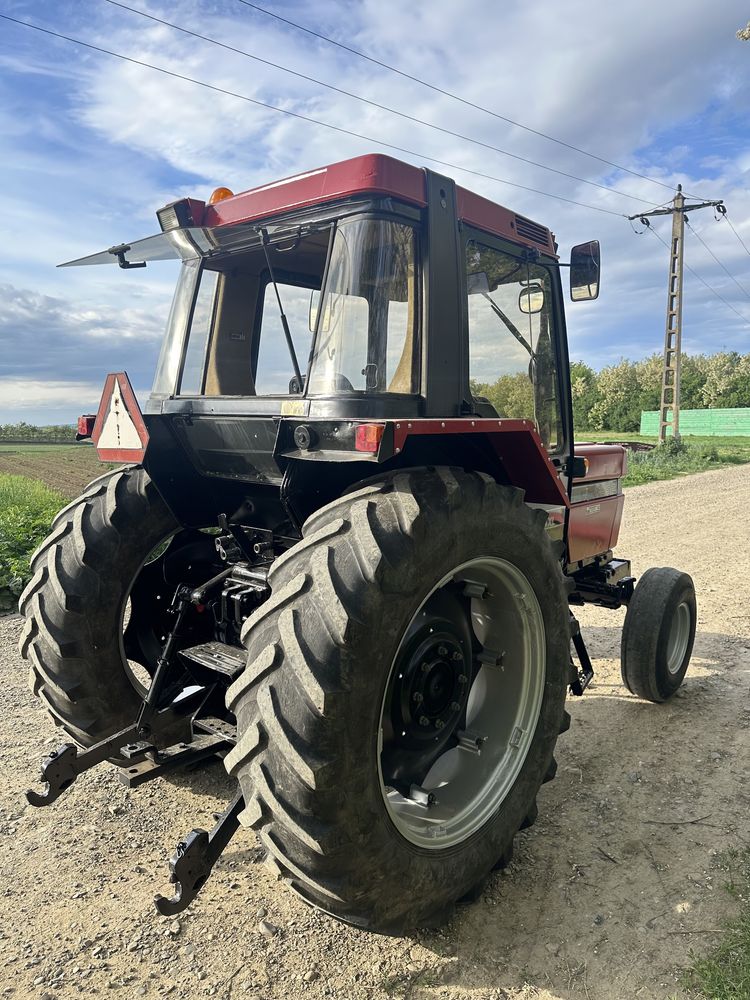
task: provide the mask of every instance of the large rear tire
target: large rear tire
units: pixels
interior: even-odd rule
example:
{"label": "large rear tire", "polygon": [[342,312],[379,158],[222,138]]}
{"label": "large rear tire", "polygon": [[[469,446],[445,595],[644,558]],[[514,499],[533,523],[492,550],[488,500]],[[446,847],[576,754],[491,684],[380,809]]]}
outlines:
{"label": "large rear tire", "polygon": [[244,824],[255,829],[277,871],[304,899],[349,923],[393,934],[438,922],[498,864],[509,857],[515,832],[534,821],[538,788],[556,771],[553,753],[558,734],[568,726],[564,703],[569,674],[569,618],[563,574],[545,530],[546,514],[525,507],[521,490],[499,486],[488,477],[445,468],[396,473],[329,504],[306,522],[303,540],[275,562],[269,575],[273,595],[247,621],[242,637],[248,650],[248,668],[229,690],[227,704],[237,717],[239,743],[224,761],[245,792]]}
{"label": "large rear tire", "polygon": [[144,469],[137,466],[111,471],[90,484],[82,495],[57,514],[50,534],[31,558],[32,579],[20,597],[19,610],[27,618],[20,641],[20,653],[30,663],[30,685],[54,719],[83,748],[106,738],[134,721],[143,694],[128,666],[123,647],[123,621],[130,590],[149,555],[179,527]]}

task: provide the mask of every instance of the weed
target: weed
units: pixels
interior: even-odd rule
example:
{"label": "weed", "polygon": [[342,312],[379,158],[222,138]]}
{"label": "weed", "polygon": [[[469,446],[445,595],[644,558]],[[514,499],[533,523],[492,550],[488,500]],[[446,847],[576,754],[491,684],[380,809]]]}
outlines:
{"label": "weed", "polygon": [[740,908],[739,915],[727,925],[726,933],[720,942],[706,956],[694,956],[692,968],[684,975],[684,985],[697,1000],[746,1000],[750,995],[750,849],[731,850],[717,857],[716,866],[728,873],[728,881],[725,886],[726,891],[736,900]]}
{"label": "weed", "polygon": [[66,499],[60,494],[37,481],[16,475],[0,475],[0,609],[7,610],[14,606],[22,589],[30,577],[29,560],[32,553],[49,532],[51,523],[56,513],[65,505]]}

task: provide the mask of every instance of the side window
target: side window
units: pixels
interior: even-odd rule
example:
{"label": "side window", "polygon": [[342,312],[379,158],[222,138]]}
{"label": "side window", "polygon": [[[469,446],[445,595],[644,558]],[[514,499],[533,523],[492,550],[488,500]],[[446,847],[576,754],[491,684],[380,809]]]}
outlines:
{"label": "side window", "polygon": [[205,358],[213,317],[218,277],[218,272],[204,269],[200,275],[199,286],[192,315],[180,387],[180,395],[196,395],[201,393]]}
{"label": "side window", "polygon": [[[269,394],[288,394],[290,382],[295,373],[284,333],[273,283],[269,281],[265,288],[258,337],[258,352],[255,379],[256,392],[260,395]],[[290,331],[299,368],[304,379],[306,373],[312,341],[312,334],[309,328],[311,288],[285,283],[277,280],[278,291]]]}
{"label": "side window", "polygon": [[540,265],[529,263],[504,252],[469,241],[466,254],[469,328],[469,359],[471,390],[474,396],[486,399],[500,416],[533,419],[548,450],[554,450],[561,435],[554,344],[552,333],[552,289],[548,270]]}

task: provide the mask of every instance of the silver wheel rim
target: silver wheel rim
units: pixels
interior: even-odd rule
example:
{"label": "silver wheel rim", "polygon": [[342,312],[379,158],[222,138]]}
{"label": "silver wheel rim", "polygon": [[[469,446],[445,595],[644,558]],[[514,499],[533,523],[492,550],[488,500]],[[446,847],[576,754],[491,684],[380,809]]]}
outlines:
{"label": "silver wheel rim", "polygon": [[676,609],[671,625],[667,646],[667,665],[669,673],[673,675],[678,673],[682,666],[688,646],[690,635],[691,615],[689,605],[683,601]]}
{"label": "silver wheel rim", "polygon": [[[481,557],[462,564],[445,576],[427,596],[411,620],[392,665],[381,708],[378,762],[380,787],[389,817],[402,836],[421,848],[439,850],[465,841],[492,817],[513,787],[530,750],[540,713],[546,673],[544,621],[539,603],[528,579],[518,567],[498,557]],[[468,650],[463,664],[454,653],[444,658],[448,663],[427,669],[428,680],[432,670],[446,670],[454,659],[458,669],[466,672],[468,688],[460,721],[418,785],[394,787],[385,766],[394,759],[399,736],[393,734],[393,684],[403,683],[405,641],[442,591],[459,589],[465,602],[467,626],[481,648],[476,656]],[[383,734],[389,733],[386,756]]]}

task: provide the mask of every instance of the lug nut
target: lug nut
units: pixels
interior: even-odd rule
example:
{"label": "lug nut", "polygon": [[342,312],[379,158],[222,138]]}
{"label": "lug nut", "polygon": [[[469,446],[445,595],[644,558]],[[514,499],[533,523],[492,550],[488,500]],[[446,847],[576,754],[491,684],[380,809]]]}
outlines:
{"label": "lug nut", "polygon": [[439,730],[441,730],[444,728],[445,724],[441,719],[437,719],[435,722],[435,728]]}
{"label": "lug nut", "polygon": [[419,719],[419,725],[425,727],[429,726],[430,722],[429,718],[425,716],[421,716]]}
{"label": "lug nut", "polygon": [[467,676],[464,674],[460,674],[457,679],[460,684],[466,684],[468,680]]}
{"label": "lug nut", "polygon": [[424,661],[421,665],[421,671],[427,673],[430,669],[430,664]]}
{"label": "lug nut", "polygon": [[443,645],[440,645],[442,646],[439,646],[437,651],[439,656],[443,657],[446,656],[448,652],[447,648]]}
{"label": "lug nut", "polygon": [[463,657],[461,653],[457,651],[453,651],[455,652],[452,654],[452,658],[454,662],[463,661]]}
{"label": "lug nut", "polygon": [[455,712],[460,710],[460,703],[453,701],[450,706],[451,710]]}
{"label": "lug nut", "polygon": [[420,704],[424,699],[423,695],[419,692],[415,692],[413,695],[413,701],[418,704]]}

